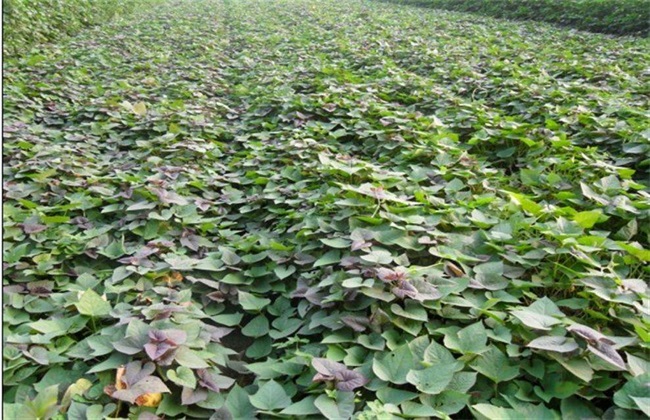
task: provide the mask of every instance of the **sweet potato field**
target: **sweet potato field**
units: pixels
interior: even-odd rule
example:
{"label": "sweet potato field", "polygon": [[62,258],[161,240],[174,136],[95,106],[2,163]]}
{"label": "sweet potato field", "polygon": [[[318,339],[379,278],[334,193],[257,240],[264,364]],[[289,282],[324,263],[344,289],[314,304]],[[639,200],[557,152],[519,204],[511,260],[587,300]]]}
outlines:
{"label": "sweet potato field", "polygon": [[617,37],[382,2],[355,0],[161,0],[156,7],[92,28],[59,42],[37,46],[4,63],[3,292],[3,406],[6,419],[244,419],[297,418],[362,420],[412,418],[542,419],[639,418],[650,415],[649,381],[650,175],[649,39]]}

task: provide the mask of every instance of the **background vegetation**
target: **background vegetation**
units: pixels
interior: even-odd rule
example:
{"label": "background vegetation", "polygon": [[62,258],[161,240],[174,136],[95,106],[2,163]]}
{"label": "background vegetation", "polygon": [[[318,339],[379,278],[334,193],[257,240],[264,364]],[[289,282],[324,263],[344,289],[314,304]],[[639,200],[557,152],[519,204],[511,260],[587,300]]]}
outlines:
{"label": "background vegetation", "polygon": [[542,23],[501,20],[461,13],[361,0],[170,0],[7,61],[4,68],[3,299],[3,415],[9,419],[188,419],[318,418],[367,420],[416,418],[541,419],[632,419],[650,415],[648,396],[650,234],[648,53],[650,40],[573,31]]}
{"label": "background vegetation", "polygon": [[650,29],[650,1],[646,0],[396,0],[400,3],[416,5],[462,12],[471,12],[487,16],[515,19],[532,20],[560,24],[577,29],[611,34],[626,35],[638,35],[647,36]]}
{"label": "background vegetation", "polygon": [[148,7],[156,0],[3,0],[3,53],[9,57],[24,54],[35,44],[58,40],[62,37],[75,34],[83,28],[103,23],[115,17],[128,14],[138,7]]}

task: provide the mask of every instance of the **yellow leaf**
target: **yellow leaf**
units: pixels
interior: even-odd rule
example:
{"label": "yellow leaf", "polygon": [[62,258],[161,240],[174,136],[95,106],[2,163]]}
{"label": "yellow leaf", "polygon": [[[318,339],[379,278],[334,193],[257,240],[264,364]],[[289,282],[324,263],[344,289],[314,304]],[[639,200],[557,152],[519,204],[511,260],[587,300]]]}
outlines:
{"label": "yellow leaf", "polygon": [[162,393],[148,393],[140,396],[135,400],[136,405],[140,406],[149,407],[157,407],[160,403],[162,399]]}
{"label": "yellow leaf", "polygon": [[137,102],[137,103],[133,105],[133,112],[138,115],[142,116],[146,115],[147,111],[147,108],[145,103],[143,102]]}
{"label": "yellow leaf", "polygon": [[118,390],[126,389],[127,387],[125,383],[122,379],[124,375],[126,370],[125,366],[122,366],[117,369],[116,374],[116,381],[115,388]]}
{"label": "yellow leaf", "polygon": [[67,409],[71,402],[72,402],[72,398],[76,395],[83,395],[87,390],[91,388],[92,384],[89,380],[82,378],[75,383],[69,386],[64,395],[61,404],[62,408]]}
{"label": "yellow leaf", "polygon": [[183,275],[179,272],[173,271],[171,274],[161,277],[161,280],[165,282],[170,286],[183,280]]}

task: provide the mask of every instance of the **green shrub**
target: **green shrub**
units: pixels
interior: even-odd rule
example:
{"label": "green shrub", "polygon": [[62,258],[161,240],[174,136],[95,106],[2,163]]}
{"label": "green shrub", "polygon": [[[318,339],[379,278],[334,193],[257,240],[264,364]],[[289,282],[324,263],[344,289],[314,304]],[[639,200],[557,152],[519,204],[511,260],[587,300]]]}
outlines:
{"label": "green shrub", "polygon": [[116,16],[130,13],[138,6],[149,0],[3,0],[3,54],[7,57],[20,56],[33,45],[46,42],[50,42],[63,36],[73,35],[83,28],[105,22]]}
{"label": "green shrub", "polygon": [[471,12],[494,17],[541,21],[559,24],[577,29],[619,35],[636,35],[647,36],[650,31],[650,1],[646,0],[396,0],[401,3],[430,7],[462,12]]}

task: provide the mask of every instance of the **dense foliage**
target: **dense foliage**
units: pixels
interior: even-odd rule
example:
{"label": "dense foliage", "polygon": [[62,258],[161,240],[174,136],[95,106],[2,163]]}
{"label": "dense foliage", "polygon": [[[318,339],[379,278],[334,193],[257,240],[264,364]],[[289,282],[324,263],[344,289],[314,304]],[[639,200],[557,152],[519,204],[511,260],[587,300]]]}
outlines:
{"label": "dense foliage", "polygon": [[3,0],[3,54],[7,57],[27,54],[32,46],[40,43],[58,40],[62,37],[75,34],[83,28],[103,23],[113,18],[117,15],[126,15],[138,8],[151,7],[156,0]]}
{"label": "dense foliage", "polygon": [[571,32],[530,24],[487,20],[477,23],[462,15],[375,2],[297,0],[165,1],[162,7],[101,27],[6,65],[4,101],[4,411],[6,418],[241,418],[298,417],[374,419],[407,418],[637,418],[647,413],[649,321],[650,199],[647,176],[650,131],[644,74],[649,64],[647,41]]}
{"label": "dense foliage", "polygon": [[531,20],[559,24],[581,30],[611,34],[648,36],[650,32],[650,0],[384,0],[398,3],[445,9],[453,11],[476,13],[482,15],[501,18]]}

